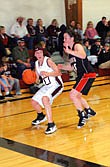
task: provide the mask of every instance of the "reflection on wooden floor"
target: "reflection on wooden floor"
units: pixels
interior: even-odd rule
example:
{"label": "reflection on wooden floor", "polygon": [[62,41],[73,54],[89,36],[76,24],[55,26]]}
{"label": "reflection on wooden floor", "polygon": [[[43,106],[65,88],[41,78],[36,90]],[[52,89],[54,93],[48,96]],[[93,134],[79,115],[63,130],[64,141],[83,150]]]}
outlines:
{"label": "reflection on wooden floor", "polygon": [[[105,166],[110,167],[110,82],[109,78],[103,79],[103,80],[99,78],[94,84],[89,94],[86,98],[90,105],[97,113],[97,115],[89,120],[85,126],[81,129],[77,129],[78,117],[74,106],[69,98],[69,93],[70,92],[66,91],[72,87],[71,83],[65,83],[65,90],[54,102],[52,107],[53,109],[53,117],[58,129],[54,134],[49,135],[45,135],[44,132],[47,122],[42,124],[37,127],[35,126],[31,127],[31,122],[36,116],[35,112],[31,105],[31,98],[23,99],[15,101],[10,101],[0,104],[0,137],[7,139],[38,148],[63,155],[79,159],[98,164],[101,166]],[[25,167],[25,166],[29,167],[31,166],[36,167],[47,167],[62,166],[57,164],[48,162],[25,155],[16,152],[2,147],[2,139],[0,142],[1,149],[0,147],[0,152],[2,156],[0,156],[0,166],[3,167],[9,166],[8,167],[18,166]],[[81,160],[78,167],[85,167]],[[25,96],[31,97],[33,95],[25,94]],[[27,150],[28,153],[31,150]],[[73,165],[69,167],[74,167]]]}

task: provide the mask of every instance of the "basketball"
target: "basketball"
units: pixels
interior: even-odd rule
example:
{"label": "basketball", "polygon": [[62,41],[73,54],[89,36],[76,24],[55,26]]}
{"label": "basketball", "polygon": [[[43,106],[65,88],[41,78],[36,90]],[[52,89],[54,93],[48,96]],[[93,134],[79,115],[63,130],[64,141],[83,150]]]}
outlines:
{"label": "basketball", "polygon": [[32,71],[31,69],[27,69],[23,71],[22,78],[24,82],[25,83],[30,85],[35,83],[37,81],[37,77],[35,71]]}

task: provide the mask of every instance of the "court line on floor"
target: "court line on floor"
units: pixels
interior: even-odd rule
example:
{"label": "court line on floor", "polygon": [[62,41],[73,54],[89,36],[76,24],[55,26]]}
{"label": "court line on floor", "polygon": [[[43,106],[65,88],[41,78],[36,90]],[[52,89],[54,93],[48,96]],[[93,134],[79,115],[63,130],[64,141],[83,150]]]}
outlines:
{"label": "court line on floor", "polygon": [[[36,110],[29,110],[31,111],[27,111],[14,114],[3,116],[0,117],[1,118],[3,118],[13,116],[19,115],[31,112],[34,112]],[[71,103],[58,105],[54,105],[52,108],[62,107],[66,106],[73,105],[72,101]],[[87,100],[87,102],[89,102],[101,100],[106,100],[110,99],[110,98],[101,98],[101,99]]]}
{"label": "court line on floor", "polygon": [[12,151],[23,154],[27,156],[28,156],[42,160],[48,162],[59,165],[66,167],[68,166],[68,167],[70,166],[79,167],[78,162],[78,161],[84,165],[90,167],[105,167],[105,166],[87,161],[82,160],[75,158],[73,158],[73,157],[61,154],[46,150],[36,147],[35,147],[21,143],[15,141],[0,137],[0,147],[5,148]]}

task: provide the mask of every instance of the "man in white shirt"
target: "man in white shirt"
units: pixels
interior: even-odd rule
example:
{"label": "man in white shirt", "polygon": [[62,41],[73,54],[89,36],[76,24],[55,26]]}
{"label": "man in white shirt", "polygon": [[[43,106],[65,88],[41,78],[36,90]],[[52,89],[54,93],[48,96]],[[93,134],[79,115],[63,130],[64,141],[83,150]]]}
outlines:
{"label": "man in white shirt", "polygon": [[25,18],[21,16],[16,19],[16,23],[12,25],[10,32],[10,33],[13,38],[14,43],[18,44],[17,43],[18,39],[23,38],[24,38],[25,41],[27,45],[28,49],[33,49],[33,41],[28,32],[26,27],[23,23],[24,19]]}

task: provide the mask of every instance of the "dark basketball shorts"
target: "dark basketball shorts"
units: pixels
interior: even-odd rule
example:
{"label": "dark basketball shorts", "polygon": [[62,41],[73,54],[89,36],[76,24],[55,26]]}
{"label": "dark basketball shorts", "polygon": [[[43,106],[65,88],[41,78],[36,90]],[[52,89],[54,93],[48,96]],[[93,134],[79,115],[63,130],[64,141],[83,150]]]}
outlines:
{"label": "dark basketball shorts", "polygon": [[77,91],[82,93],[83,95],[87,95],[96,77],[96,73],[86,73],[81,77],[83,78],[77,79],[76,78],[76,82],[74,86],[73,85],[73,89],[77,90]]}

